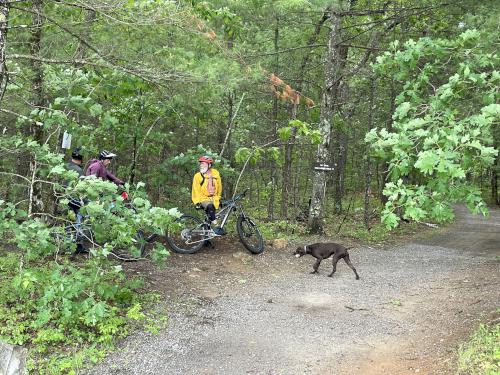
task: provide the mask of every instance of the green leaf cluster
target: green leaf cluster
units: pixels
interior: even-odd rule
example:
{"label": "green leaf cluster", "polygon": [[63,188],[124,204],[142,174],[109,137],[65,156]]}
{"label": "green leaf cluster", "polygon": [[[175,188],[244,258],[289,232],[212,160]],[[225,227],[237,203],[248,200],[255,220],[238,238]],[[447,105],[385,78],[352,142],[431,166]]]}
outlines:
{"label": "green leaf cluster", "polygon": [[475,30],[467,30],[454,39],[439,39],[423,38],[417,41],[409,40],[400,51],[396,42],[394,52],[388,52],[378,58],[373,70],[380,76],[390,75],[396,80],[404,82],[403,89],[396,98],[396,108],[393,115],[392,132],[385,129],[372,129],[364,139],[370,146],[374,156],[388,161],[390,182],[383,192],[389,198],[382,219],[389,227],[395,227],[401,217],[418,221],[428,219],[440,222],[453,219],[451,207],[455,202],[465,202],[471,210],[485,214],[487,210],[476,186],[471,182],[482,170],[492,165],[498,152],[493,146],[492,128],[498,124],[500,119],[500,107],[498,100],[499,73],[496,69],[500,60],[496,54],[489,51],[488,46],[481,43],[482,34]]}

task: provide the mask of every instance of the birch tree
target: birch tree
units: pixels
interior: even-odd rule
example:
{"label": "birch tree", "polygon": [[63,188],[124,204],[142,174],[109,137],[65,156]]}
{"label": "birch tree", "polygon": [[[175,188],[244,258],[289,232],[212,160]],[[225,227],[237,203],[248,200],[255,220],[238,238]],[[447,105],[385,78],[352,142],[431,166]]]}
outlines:
{"label": "birch tree", "polygon": [[0,0],[0,104],[7,84],[7,72],[5,62],[6,34],[7,34],[8,17],[9,11],[8,2],[5,0]]}

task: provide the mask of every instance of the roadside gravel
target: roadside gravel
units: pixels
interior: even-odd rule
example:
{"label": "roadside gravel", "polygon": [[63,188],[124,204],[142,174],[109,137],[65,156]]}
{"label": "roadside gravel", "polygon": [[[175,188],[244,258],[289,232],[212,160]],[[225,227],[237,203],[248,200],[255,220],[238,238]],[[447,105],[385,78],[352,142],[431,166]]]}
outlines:
{"label": "roadside gravel", "polygon": [[499,306],[500,210],[493,210],[489,218],[474,217],[459,207],[457,224],[399,246],[383,249],[360,247],[350,250],[351,259],[362,279],[356,281],[351,270],[341,261],[333,278],[326,277],[331,269],[331,261],[321,263],[320,275],[309,275],[314,259],[308,256],[297,259],[291,256],[292,246],[285,251],[268,249],[260,256],[249,256],[235,238],[220,240],[216,249],[207,249],[190,256],[174,254],[165,269],[157,270],[136,264],[128,272],[137,272],[147,280],[150,289],[159,291],[169,312],[169,326],[157,334],[137,332],[123,341],[116,352],[87,373],[98,374],[267,374],[434,374],[454,374],[454,354],[457,347],[480,322],[492,318]]}

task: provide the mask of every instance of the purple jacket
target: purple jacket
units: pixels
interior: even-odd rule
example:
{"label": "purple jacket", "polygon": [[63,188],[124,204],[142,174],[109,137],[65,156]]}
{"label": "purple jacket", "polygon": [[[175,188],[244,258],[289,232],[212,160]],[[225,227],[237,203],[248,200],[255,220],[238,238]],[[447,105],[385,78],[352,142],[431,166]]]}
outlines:
{"label": "purple jacket", "polygon": [[90,176],[93,175],[97,177],[101,178],[104,180],[109,180],[113,182],[118,185],[120,185],[124,184],[124,182],[116,177],[111,173],[107,170],[102,161],[96,159],[92,159],[88,167],[86,172],[86,176]]}

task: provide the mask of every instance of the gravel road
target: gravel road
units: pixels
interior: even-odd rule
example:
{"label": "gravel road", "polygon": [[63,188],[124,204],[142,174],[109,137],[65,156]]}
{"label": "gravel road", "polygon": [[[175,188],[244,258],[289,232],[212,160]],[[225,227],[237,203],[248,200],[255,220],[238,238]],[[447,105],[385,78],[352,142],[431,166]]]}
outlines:
{"label": "gravel road", "polygon": [[292,257],[293,245],[283,251],[268,247],[262,256],[249,255],[234,237],[220,239],[216,249],[205,249],[194,255],[173,254],[166,268],[158,270],[145,263],[132,265],[129,271],[142,275],[147,281],[148,288],[162,293],[169,316],[168,326],[157,334],[138,332],[126,338],[104,362],[87,372],[94,374],[225,374],[229,375],[250,374],[256,375],[301,374],[454,374],[456,349],[481,322],[498,318],[500,295],[500,209],[492,210],[489,218],[471,215],[463,208],[457,207],[457,222],[448,228],[429,231],[404,244],[388,248],[357,247],[350,250],[351,260],[362,278],[356,281],[352,271],[341,261],[333,278],[326,277],[331,269],[331,261],[323,261],[319,275],[309,275],[314,259],[308,255],[299,259]]}

